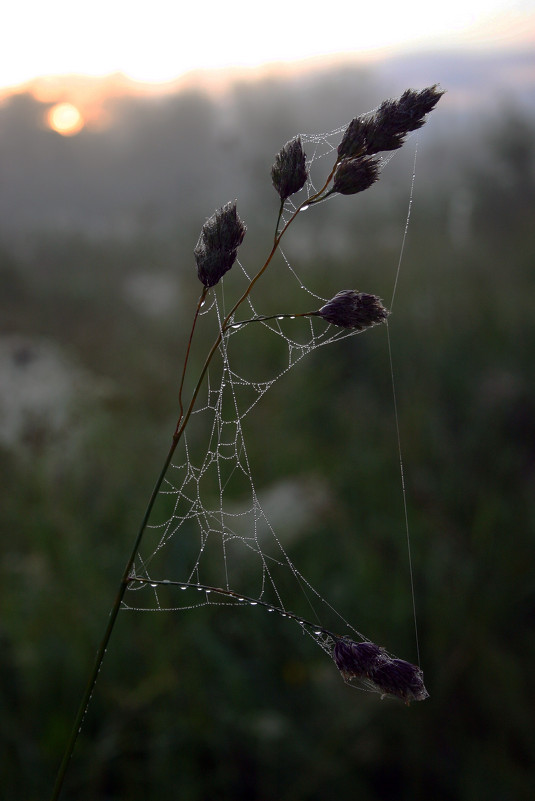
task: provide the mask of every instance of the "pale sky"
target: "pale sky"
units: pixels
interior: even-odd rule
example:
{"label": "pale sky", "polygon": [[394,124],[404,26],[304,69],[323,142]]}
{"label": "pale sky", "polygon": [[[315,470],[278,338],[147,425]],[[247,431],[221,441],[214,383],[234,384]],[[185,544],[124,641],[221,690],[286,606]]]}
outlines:
{"label": "pale sky", "polygon": [[152,82],[170,81],[192,70],[231,67],[253,67],[272,62],[292,61],[333,54],[372,54],[376,51],[469,46],[486,47],[512,47],[530,42],[535,46],[535,0],[446,0],[442,3],[420,0],[371,2],[360,0],[340,0],[302,4],[292,1],[271,0],[258,6],[251,0],[174,0],[93,0],[89,3],[82,0],[20,0],[4,5],[0,38],[0,87],[13,86],[40,76],[76,73],[97,76],[119,72],[137,80]]}

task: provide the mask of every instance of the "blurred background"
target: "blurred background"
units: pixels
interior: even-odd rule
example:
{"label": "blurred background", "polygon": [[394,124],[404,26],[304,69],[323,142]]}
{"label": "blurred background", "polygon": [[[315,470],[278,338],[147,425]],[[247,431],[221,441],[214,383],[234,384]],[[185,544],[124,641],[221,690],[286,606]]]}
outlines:
{"label": "blurred background", "polygon": [[[268,249],[279,205],[269,175],[275,152],[294,134],[331,131],[406,89],[439,84],[447,92],[421,132],[411,137],[370,192],[324,204],[299,219],[286,240],[287,255],[310,289],[325,297],[350,286],[390,299],[403,236],[417,149],[412,215],[390,327],[408,503],[421,657],[430,699],[410,706],[347,688],[327,656],[293,624],[257,609],[213,609],[165,614],[121,613],[65,783],[65,799],[294,801],[338,798],[457,801],[532,798],[534,779],[535,466],[534,325],[535,104],[534,7],[531,2],[450,4],[436,15],[410,1],[380,15],[341,2],[334,9],[273,4],[254,13],[240,3],[171,12],[158,0],[147,8],[121,3],[82,5],[21,3],[7,11],[0,91],[0,425],[2,785],[5,799],[47,799],[122,571],[176,421],[178,376],[199,287],[192,254],[201,226],[214,209],[235,198],[249,231],[239,257],[252,272]],[[383,328],[309,356],[269,392],[251,417],[246,435],[257,489],[303,513],[282,518],[277,530],[296,566],[361,632],[403,658],[417,660],[387,344]],[[266,312],[282,311],[277,275],[282,259],[258,290]],[[233,299],[242,288],[234,271],[225,280],[225,292]],[[207,342],[200,331],[192,367],[202,364]],[[265,355],[280,370],[288,356],[283,349]],[[250,352],[264,358],[251,326]]]}

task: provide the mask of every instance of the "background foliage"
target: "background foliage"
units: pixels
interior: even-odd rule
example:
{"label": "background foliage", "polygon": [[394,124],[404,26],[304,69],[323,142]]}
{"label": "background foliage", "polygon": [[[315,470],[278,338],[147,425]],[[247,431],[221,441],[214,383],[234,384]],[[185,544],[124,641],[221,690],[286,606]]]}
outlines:
{"label": "background foliage", "polygon": [[[535,125],[525,110],[503,108],[457,127],[446,103],[423,133],[413,215],[391,329],[411,527],[422,660],[430,700],[409,707],[348,689],[324,654],[288,622],[252,609],[171,614],[121,614],[69,773],[65,799],[225,799],[254,801],[337,798],[457,801],[531,797],[535,751],[531,668],[535,655],[534,512],[534,294]],[[224,138],[218,109],[202,98],[177,98],[157,112],[199,141],[161,140],[151,131],[145,141],[148,164],[162,148],[172,171],[166,209],[154,208],[168,190],[157,182],[126,232],[47,223],[4,226],[0,262],[3,371],[17,378],[5,397],[42,357],[43,342],[58,348],[77,384],[64,419],[54,422],[33,404],[22,422],[1,428],[2,543],[1,602],[2,781],[4,798],[43,799],[48,794],[119,577],[176,418],[176,378],[198,289],[191,254],[200,226],[215,207],[235,196],[249,231],[239,258],[256,265],[270,238],[277,202],[268,177],[274,152],[303,126],[288,94],[268,84],[261,93],[237,88]],[[406,659],[416,657],[385,333],[377,329],[310,356],[267,395],[251,421],[248,442],[258,488],[296,477],[319,480],[326,493],[320,514],[287,545],[294,564],[365,634]],[[405,218],[413,152],[386,171],[372,199],[328,203],[302,216],[286,248],[309,285],[326,297],[347,285],[389,299]],[[76,162],[79,195],[99,152],[94,142],[50,140],[60,163]],[[27,119],[36,101],[23,100],[33,159],[49,133],[33,129]],[[330,129],[382,100],[388,90],[328,123]],[[262,287],[267,307],[278,303],[276,275]],[[120,159],[129,154],[124,132]],[[317,89],[329,98],[327,81]]]}

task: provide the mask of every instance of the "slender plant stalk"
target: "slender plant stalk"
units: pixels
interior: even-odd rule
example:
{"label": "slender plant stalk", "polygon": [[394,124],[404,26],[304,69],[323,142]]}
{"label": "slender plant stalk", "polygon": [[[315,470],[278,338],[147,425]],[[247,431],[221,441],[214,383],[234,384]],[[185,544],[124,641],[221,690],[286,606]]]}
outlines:
{"label": "slender plant stalk", "polygon": [[177,446],[187,425],[208,368],[237,309],[246,299],[254,286],[270,264],[283,236],[302,208],[322,195],[333,176],[335,169],[334,167],[322,189],[310,198],[300,204],[279,233],[278,227],[282,214],[284,204],[281,203],[277,220],[277,227],[273,246],[264,264],[250,282],[245,291],[223,320],[220,331],[209,352],[196,384],[186,412],[183,411],[182,394],[193,336],[200,310],[209,290],[204,287],[196,309],[188,343],[179,389],[179,416],[170,448],[151,495],[120,583],[117,594],[109,615],[107,626],[97,651],[95,662],[82,698],[56,779],[51,801],[57,801],[63,785],[66,773],[107,649],[126,590],[132,579],[132,570],[155,502]]}
{"label": "slender plant stalk", "polygon": [[[303,201],[296,209],[282,229],[275,237],[273,246],[264,264],[250,282],[245,291],[228,313],[221,324],[220,331],[209,352],[197,382],[188,408],[182,419],[182,423],[177,425],[175,436],[180,439],[189,419],[205,376],[212,359],[222,340],[223,335],[231,323],[233,316],[240,305],[247,299],[256,283],[268,267],[279,245],[282,238],[301,210],[309,204],[311,200],[319,197],[325,190],[331,180],[335,170],[335,165],[322,188],[310,199]],[[282,207],[279,213],[279,221],[282,213]]]}
{"label": "slender plant stalk", "polygon": [[281,200],[281,201],[277,218],[275,227],[274,242],[278,241],[277,240],[279,225],[283,213],[284,205],[284,200]]}
{"label": "slender plant stalk", "polygon": [[142,538],[157,496],[179,440],[174,438],[161,471],[151,495],[130,556],[127,562],[118,590],[117,594],[109,615],[107,626],[97,652],[93,669],[89,677],[85,691],[81,701],[57,776],[53,792],[51,797],[51,801],[58,799],[64,780],[67,768],[71,757],[94,689],[123,598],[130,581],[130,576],[140,545]]}
{"label": "slender plant stalk", "polygon": [[175,434],[178,429],[183,415],[183,410],[182,395],[184,383],[191,347],[193,337],[200,310],[205,300],[208,291],[207,287],[203,287],[203,290],[199,299],[194,318],[190,334],[185,358],[183,366],[178,398],[179,406],[179,418],[175,430]]}

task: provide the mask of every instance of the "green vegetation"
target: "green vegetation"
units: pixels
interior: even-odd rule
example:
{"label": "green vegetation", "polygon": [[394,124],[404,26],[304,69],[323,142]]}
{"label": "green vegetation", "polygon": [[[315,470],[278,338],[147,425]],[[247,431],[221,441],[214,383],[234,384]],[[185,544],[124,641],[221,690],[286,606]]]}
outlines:
{"label": "green vegetation", "polygon": [[[533,124],[496,124],[477,171],[465,164],[458,193],[418,189],[395,307],[390,323],[411,526],[422,659],[430,700],[411,707],[348,689],[323,653],[291,623],[252,608],[160,614],[121,613],[71,766],[64,798],[141,801],[164,798],[287,801],[338,798],[459,801],[531,798],[535,744],[532,711],[535,701],[530,667],[535,657],[534,420],[534,241],[530,228],[535,210]],[[175,422],[180,356],[198,293],[192,253],[194,229],[190,245],[144,231],[128,243],[57,234],[32,238],[23,250],[7,241],[0,255],[1,309],[5,333],[52,340],[94,379],[96,391],[80,400],[67,427],[53,431],[34,419],[15,444],[4,441],[0,455],[3,496],[1,582],[2,789],[6,800],[47,798],[85,679],[135,531]],[[414,636],[385,332],[378,329],[309,356],[265,397],[251,421],[248,443],[258,487],[295,475],[327,477],[331,505],[288,548],[293,562],[367,636],[410,659]],[[366,228],[377,233],[363,242],[357,226],[358,256],[332,254],[338,282],[389,297],[407,201],[388,211],[399,222],[400,236],[380,242],[386,214],[367,210]],[[153,316],[140,313],[131,277],[148,272],[181,280],[176,305]],[[332,264],[306,255],[307,285],[326,280]],[[265,231],[249,227],[247,255],[265,251]],[[266,298],[276,295],[277,280],[266,284]]]}

